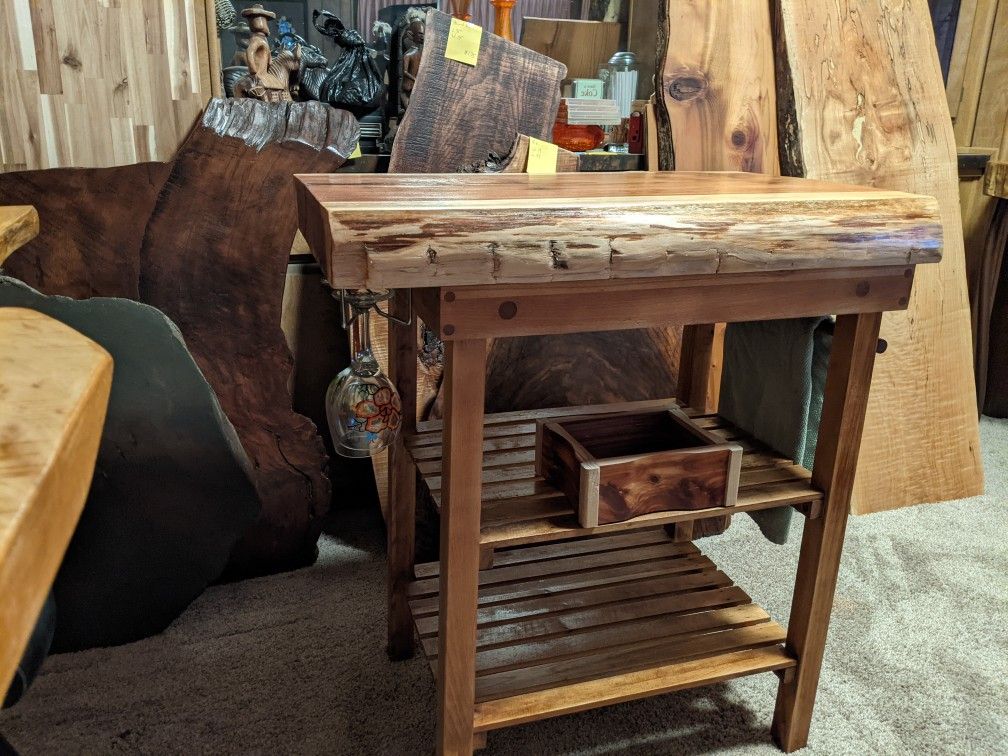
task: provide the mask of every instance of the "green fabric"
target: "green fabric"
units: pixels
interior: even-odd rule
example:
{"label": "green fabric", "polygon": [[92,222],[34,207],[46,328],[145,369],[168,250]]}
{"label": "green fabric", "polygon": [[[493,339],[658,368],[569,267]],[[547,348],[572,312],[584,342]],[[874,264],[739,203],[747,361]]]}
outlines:
{"label": "green fabric", "polygon": [[[832,336],[832,321],[825,316],[796,319],[729,324],[725,337],[724,362],[719,413],[738,427],[804,467],[811,468],[814,459]],[[775,543],[786,543],[792,512],[790,506],[751,513],[764,535]]]}

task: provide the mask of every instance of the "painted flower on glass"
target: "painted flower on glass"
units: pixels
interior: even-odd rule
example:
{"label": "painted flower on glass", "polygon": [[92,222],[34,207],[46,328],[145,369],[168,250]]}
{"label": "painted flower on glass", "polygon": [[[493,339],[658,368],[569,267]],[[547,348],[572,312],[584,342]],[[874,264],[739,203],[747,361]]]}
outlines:
{"label": "painted flower on glass", "polygon": [[367,432],[372,433],[379,433],[385,429],[394,430],[398,429],[401,421],[401,403],[399,398],[393,391],[386,387],[381,387],[370,398],[359,401],[355,406],[354,410],[358,424],[364,425]]}

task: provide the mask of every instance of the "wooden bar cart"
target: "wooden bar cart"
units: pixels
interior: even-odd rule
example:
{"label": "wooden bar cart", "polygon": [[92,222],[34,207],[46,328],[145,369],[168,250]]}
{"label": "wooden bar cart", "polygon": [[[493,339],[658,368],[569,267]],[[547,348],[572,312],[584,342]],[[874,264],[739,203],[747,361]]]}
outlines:
{"label": "wooden bar cart", "polygon": [[[437,678],[437,751],[468,755],[492,729],[771,670],[781,677],[772,732],[786,752],[802,747],[807,740],[838,569],[882,312],[907,308],[916,265],[941,259],[942,234],[934,199],[895,192],[754,174],[678,173],[647,174],[298,176],[300,226],[333,288],[396,289],[394,315],[416,314],[446,342],[444,421],[416,423],[416,332],[392,327],[389,369],[404,402],[404,433],[393,451],[388,525],[389,653],[395,659],[411,655],[417,634]],[[735,506],[653,513],[609,525],[582,528],[570,499],[535,474],[535,433],[537,420],[667,406],[673,401],[484,415],[485,362],[489,338],[837,314],[817,452],[811,473],[712,415],[691,412],[704,428],[744,449]],[[798,508],[806,519],[790,620],[786,631],[692,543],[669,534],[689,530],[660,527],[785,505]],[[413,565],[416,471],[441,509],[440,562]]]}

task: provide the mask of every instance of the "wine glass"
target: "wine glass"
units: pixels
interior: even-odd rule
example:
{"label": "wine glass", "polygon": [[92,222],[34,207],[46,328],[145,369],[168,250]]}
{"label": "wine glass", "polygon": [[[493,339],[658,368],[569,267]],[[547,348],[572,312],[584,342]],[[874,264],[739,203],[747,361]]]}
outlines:
{"label": "wine glass", "polygon": [[371,350],[369,327],[371,308],[378,302],[388,298],[389,292],[344,292],[340,295],[345,309],[350,314],[345,320],[350,329],[351,347],[351,363],[329,385],[326,396],[326,411],[328,424],[336,452],[342,456],[354,458],[368,457],[388,447],[395,439],[401,425],[401,400],[394,386],[382,372]]}

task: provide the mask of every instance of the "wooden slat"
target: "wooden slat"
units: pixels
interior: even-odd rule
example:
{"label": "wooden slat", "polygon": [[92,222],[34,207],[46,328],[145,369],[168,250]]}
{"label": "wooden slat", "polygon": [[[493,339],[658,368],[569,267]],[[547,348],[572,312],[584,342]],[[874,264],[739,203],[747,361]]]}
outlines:
{"label": "wooden slat", "polygon": [[530,694],[511,696],[478,703],[475,712],[475,726],[478,732],[516,725],[552,716],[568,714],[645,697],[728,680],[750,674],[793,667],[795,662],[778,646],[719,654],[685,662],[676,662],[630,673],[621,674],[584,682],[560,686]]}
{"label": "wooden slat", "polygon": [[[481,543],[497,548],[588,536],[611,535],[635,529],[691,521],[703,516],[716,516],[728,513],[725,508],[649,514],[627,522],[582,529],[572,505],[562,493],[540,478],[534,477],[534,420],[607,413],[606,404],[593,407],[576,407],[487,416],[483,434],[497,434],[484,440],[484,483],[482,491]],[[737,502],[730,512],[754,511],[780,506],[817,505],[823,495],[811,486],[810,472],[748,437],[716,415],[698,415],[700,425],[715,437],[739,444],[744,450]],[[407,440],[412,453],[424,457],[419,464],[435,504],[440,505],[441,464],[439,458],[441,433],[436,423],[427,423],[429,429]],[[618,407],[654,409],[671,405],[673,401],[627,403]]]}
{"label": "wooden slat", "polygon": [[[586,573],[595,569],[604,567],[613,561],[613,555],[607,551],[593,554],[578,554],[554,558],[548,561],[533,561],[514,565],[497,567],[480,572],[479,583],[481,588],[501,584],[513,585],[520,582],[537,579],[549,575]],[[641,546],[621,551],[619,555],[620,564],[625,565],[677,558],[696,553],[696,548],[690,544],[671,543],[667,541],[662,543]],[[409,596],[414,597],[437,594],[440,582],[438,577],[413,581],[409,589]]]}
{"label": "wooden slat", "polygon": [[[522,174],[389,175],[377,177],[338,174],[299,176],[301,228],[332,286],[383,288],[589,280],[771,271],[916,264],[940,259],[941,237],[934,201],[928,197],[753,174],[662,172],[605,174],[567,173],[539,177]],[[582,326],[595,323],[591,318],[578,321]]]}
{"label": "wooden slat", "polygon": [[[644,571],[621,583],[605,584],[605,575],[626,566],[621,560],[647,547],[659,533],[668,546],[672,538],[663,531],[652,531],[644,542],[628,546],[629,536],[603,537],[604,551],[585,552],[588,541],[513,549],[512,555],[528,550],[528,558],[512,556],[514,565],[486,570],[491,585],[515,576],[515,565],[530,574],[544,574],[540,592],[491,597],[492,588],[481,588],[476,637],[476,730],[490,729],[694,685],[767,670],[794,667],[794,659],[781,648],[785,631],[703,555],[699,556],[708,566],[701,572],[677,573]],[[435,671],[441,650],[438,615],[427,610],[432,604],[428,598],[410,601],[421,642]],[[598,579],[572,589],[569,580],[571,566],[581,560]]]}
{"label": "wooden slat", "polygon": [[0,432],[0,690],[6,692],[77,523],[88,493],[103,426],[112,378],[112,359],[104,349],[65,325],[34,311],[11,307],[0,309],[0,418],[4,418]]}

